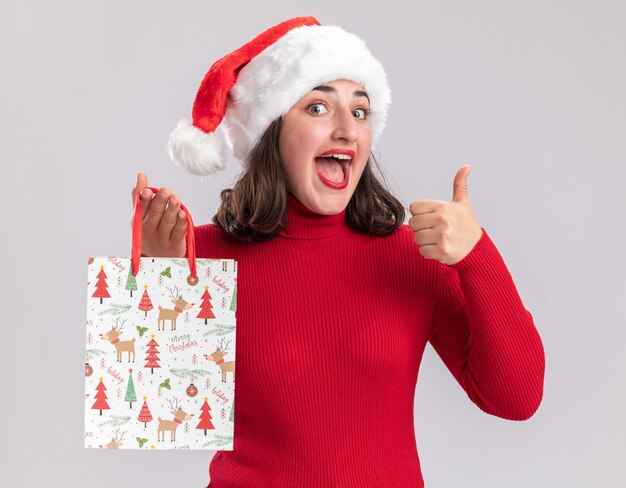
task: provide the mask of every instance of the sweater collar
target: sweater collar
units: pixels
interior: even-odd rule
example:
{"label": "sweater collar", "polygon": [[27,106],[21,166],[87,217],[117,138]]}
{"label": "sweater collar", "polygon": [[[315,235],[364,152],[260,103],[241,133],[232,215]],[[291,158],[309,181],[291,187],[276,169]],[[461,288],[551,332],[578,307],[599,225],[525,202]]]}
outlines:
{"label": "sweater collar", "polygon": [[279,236],[296,239],[317,239],[326,238],[349,232],[350,228],[346,219],[346,209],[335,215],[321,215],[311,210],[299,201],[292,193],[288,192],[287,197],[287,218],[285,228],[279,232]]}

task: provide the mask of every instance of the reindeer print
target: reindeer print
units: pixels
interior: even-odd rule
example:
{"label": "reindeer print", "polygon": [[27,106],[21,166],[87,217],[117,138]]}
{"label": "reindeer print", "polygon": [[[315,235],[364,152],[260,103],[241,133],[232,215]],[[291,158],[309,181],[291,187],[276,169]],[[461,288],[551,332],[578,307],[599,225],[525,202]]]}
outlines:
{"label": "reindeer print", "polygon": [[222,374],[222,382],[226,382],[227,373],[232,372],[233,382],[235,382],[235,361],[224,361],[224,357],[228,352],[228,348],[231,342],[229,339],[224,345],[224,338],[220,339],[220,344],[214,352],[209,355],[206,354],[204,355],[207,360],[215,362],[215,364],[219,366]]}
{"label": "reindeer print", "polygon": [[174,397],[175,405],[168,399],[171,409],[171,414],[174,416],[174,420],[164,420],[158,417],[158,426],[157,435],[158,441],[164,440],[166,430],[170,432],[170,440],[175,442],[175,435],[177,427],[184,421],[190,420],[195,415],[186,413],[180,406],[179,401],[176,397]]}
{"label": "reindeer print", "polygon": [[126,431],[122,432],[120,437],[120,429],[116,429],[114,435],[114,436],[109,443],[104,446],[104,448],[113,449],[117,449],[123,445],[122,441],[126,432]]}
{"label": "reindeer print", "polygon": [[124,341],[120,341],[119,337],[122,333],[126,320],[122,320],[119,318],[115,318],[115,324],[111,329],[111,330],[104,334],[99,334],[102,339],[106,341],[110,341],[115,347],[117,352],[117,361],[122,362],[122,352],[128,352],[128,360],[130,363],[130,356],[132,352],[132,362],[135,362],[135,339]]}
{"label": "reindeer print", "polygon": [[176,330],[176,319],[180,313],[191,308],[196,303],[189,303],[183,299],[182,295],[180,295],[180,290],[178,286],[175,286],[173,291],[172,288],[166,288],[170,293],[172,299],[171,302],[175,305],[174,309],[165,309],[160,306],[158,307],[159,311],[158,322],[158,330],[161,330],[161,325],[163,326],[163,330],[165,330],[165,321],[169,319],[172,331]]}

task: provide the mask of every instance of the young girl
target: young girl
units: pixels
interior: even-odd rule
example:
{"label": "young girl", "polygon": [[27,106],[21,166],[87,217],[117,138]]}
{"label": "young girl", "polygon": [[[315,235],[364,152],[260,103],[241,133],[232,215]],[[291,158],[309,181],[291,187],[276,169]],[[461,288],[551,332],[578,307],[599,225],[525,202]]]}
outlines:
{"label": "young girl", "polygon": [[[243,164],[243,172],[232,189],[224,190],[220,207],[211,224],[195,227],[197,257],[236,259],[238,263],[237,364],[234,451],[218,451],[209,466],[210,488],[261,487],[423,487],[414,431],[414,396],[420,361],[429,341],[471,400],[486,412],[512,421],[530,418],[542,400],[544,368],[543,345],[499,252],[472,212],[466,185],[469,167],[465,166],[455,175],[453,201],[423,200],[411,203],[409,224],[404,226],[404,208],[385,188],[372,171],[371,147],[382,131],[391,97],[384,71],[359,38],[334,26],[322,26],[312,17],[284,21],[215,63],[204,78],[195,100],[192,123],[182,122],[171,136],[170,148],[173,159],[193,174],[207,174],[222,168],[229,148]],[[142,193],[144,255],[184,257],[186,223],[178,196],[163,188],[153,196],[142,173],[132,194]]]}

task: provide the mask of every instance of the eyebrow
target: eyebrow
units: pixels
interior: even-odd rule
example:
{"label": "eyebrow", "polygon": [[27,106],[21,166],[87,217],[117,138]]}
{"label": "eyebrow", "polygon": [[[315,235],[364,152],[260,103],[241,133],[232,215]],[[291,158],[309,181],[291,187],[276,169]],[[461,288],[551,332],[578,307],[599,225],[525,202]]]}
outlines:
{"label": "eyebrow", "polygon": [[[321,85],[316,87],[315,87],[311,90],[317,90],[330,93],[336,93],[336,89],[334,87],[330,86]],[[368,95],[365,91],[359,90],[355,90],[353,94],[357,97],[364,97],[368,99],[368,103],[370,100]]]}

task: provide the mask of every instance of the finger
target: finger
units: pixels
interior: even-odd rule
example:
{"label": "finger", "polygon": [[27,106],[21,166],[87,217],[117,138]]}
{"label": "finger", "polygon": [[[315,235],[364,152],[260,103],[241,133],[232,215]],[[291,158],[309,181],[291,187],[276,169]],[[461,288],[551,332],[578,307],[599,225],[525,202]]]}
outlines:
{"label": "finger", "polygon": [[138,192],[143,188],[147,186],[148,186],[148,182],[147,177],[146,175],[140,172],[138,174],[137,172],[136,183],[132,190],[131,195],[133,207],[134,207],[137,195]]}
{"label": "finger", "polygon": [[138,192],[143,189],[140,196],[139,203],[141,207],[141,217],[142,223],[144,219],[150,202],[152,198],[152,193],[146,186],[148,185],[147,176],[142,173],[138,173],[136,183],[131,193],[132,202],[133,210],[131,214],[131,228],[134,224],[135,206]]}
{"label": "finger", "polygon": [[460,168],[457,172],[454,179],[453,186],[453,193],[452,202],[468,202],[469,198],[467,186],[467,180],[469,173],[471,169],[471,166],[467,164]]}
{"label": "finger", "polygon": [[152,191],[148,188],[144,188],[141,193],[140,199],[141,211],[142,223],[147,215],[147,212],[153,197]]}
{"label": "finger", "polygon": [[436,227],[437,221],[437,214],[433,213],[428,213],[426,214],[419,214],[414,216],[409,219],[408,224],[411,229],[416,232],[426,229],[432,229]]}
{"label": "finger", "polygon": [[172,232],[177,222],[177,215],[180,208],[180,198],[176,195],[172,194],[168,201],[167,207],[161,219],[158,227],[158,231],[162,236],[166,236],[169,241]]}
{"label": "finger", "polygon": [[431,259],[436,260],[443,262],[444,257],[437,245],[433,244],[419,244],[418,242],[419,247],[419,251],[422,256],[427,259]]}
{"label": "finger", "polygon": [[430,199],[428,200],[421,200],[415,201],[410,204],[409,210],[412,215],[417,215],[424,214],[436,211],[440,206],[446,203],[444,200],[436,200]]}
{"label": "finger", "polygon": [[415,243],[421,246],[434,246],[436,247],[442,243],[441,234],[435,229],[431,228],[427,228],[421,230],[414,233],[414,239]]}
{"label": "finger", "polygon": [[147,188],[148,184],[147,176],[142,173],[137,173],[137,179],[136,184],[131,193],[132,196],[133,210],[134,208],[138,192],[143,189],[140,196],[141,216],[142,221],[144,220],[147,212],[148,207],[151,201],[153,195],[152,191]]}
{"label": "finger", "polygon": [[171,237],[171,241],[179,242],[185,239],[187,230],[187,221],[185,213],[183,210],[179,210],[177,216],[177,220],[176,224],[172,230]]}
{"label": "finger", "polygon": [[163,187],[159,191],[150,202],[147,210],[144,222],[144,227],[148,230],[156,230],[159,226],[162,217],[166,210],[168,200],[171,195],[171,191],[167,188]]}

